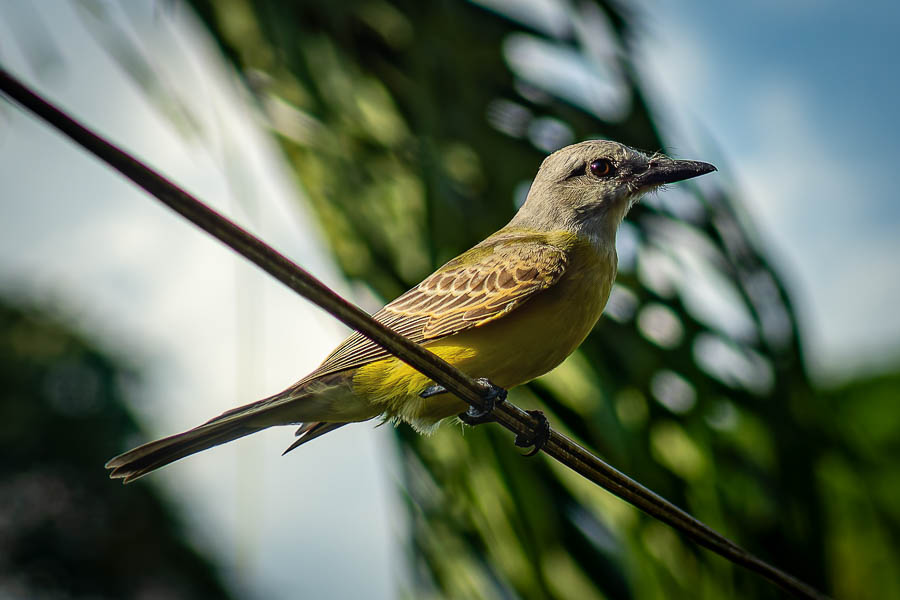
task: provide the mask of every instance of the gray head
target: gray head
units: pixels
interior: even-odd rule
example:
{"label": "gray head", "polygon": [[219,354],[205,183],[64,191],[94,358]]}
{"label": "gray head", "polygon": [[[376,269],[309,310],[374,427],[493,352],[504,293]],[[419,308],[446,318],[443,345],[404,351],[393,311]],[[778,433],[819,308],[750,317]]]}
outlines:
{"label": "gray head", "polygon": [[662,185],[698,176],[716,170],[712,165],[696,161],[674,160],[660,154],[648,155],[617,142],[602,140],[589,140],[560,149],[547,157],[543,162],[533,182],[525,203],[510,223],[514,227],[525,227],[544,231],[564,229],[595,237],[604,235],[613,240],[618,226],[630,208],[641,195]]}

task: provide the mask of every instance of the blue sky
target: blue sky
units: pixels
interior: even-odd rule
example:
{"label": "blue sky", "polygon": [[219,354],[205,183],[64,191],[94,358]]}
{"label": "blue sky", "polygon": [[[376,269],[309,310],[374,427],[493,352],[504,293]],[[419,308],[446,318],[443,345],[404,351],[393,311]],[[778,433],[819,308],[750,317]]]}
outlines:
{"label": "blue sky", "polygon": [[720,176],[731,184],[791,286],[799,307],[811,367],[827,381],[865,370],[896,364],[900,354],[900,313],[895,309],[900,291],[900,207],[893,179],[895,157],[900,153],[900,113],[896,110],[900,81],[897,61],[900,56],[900,4],[888,2],[752,2],[748,3],[647,0],[640,9],[646,19],[639,40],[642,70],[655,94],[655,105],[668,124],[669,138],[676,148],[711,154],[721,152]]}

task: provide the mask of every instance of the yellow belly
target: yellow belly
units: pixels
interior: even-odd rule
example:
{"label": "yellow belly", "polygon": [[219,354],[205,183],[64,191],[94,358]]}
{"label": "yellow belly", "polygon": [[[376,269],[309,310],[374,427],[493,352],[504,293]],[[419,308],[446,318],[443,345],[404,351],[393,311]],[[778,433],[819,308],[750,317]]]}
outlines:
{"label": "yellow belly", "polygon": [[[472,377],[484,377],[507,389],[526,382],[553,369],[578,347],[598,320],[606,303],[615,274],[615,254],[603,256],[585,242],[573,249],[565,275],[551,288],[540,293],[507,315],[483,325],[425,344],[431,350]],[[364,397],[388,417],[402,419],[421,432],[431,430],[440,420],[464,411],[468,405],[449,393],[422,399],[419,394],[434,382],[394,357],[360,367],[353,376],[353,393]]]}

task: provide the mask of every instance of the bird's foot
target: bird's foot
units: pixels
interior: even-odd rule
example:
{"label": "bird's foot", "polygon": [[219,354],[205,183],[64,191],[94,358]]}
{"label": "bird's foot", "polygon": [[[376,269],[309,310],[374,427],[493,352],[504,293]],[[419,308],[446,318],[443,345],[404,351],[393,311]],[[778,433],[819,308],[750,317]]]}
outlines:
{"label": "bird's foot", "polygon": [[465,424],[473,426],[494,421],[496,420],[492,413],[496,405],[505,401],[507,397],[507,391],[504,389],[495,385],[486,378],[480,378],[476,380],[484,389],[483,398],[485,405],[483,410],[470,405],[467,411],[458,415],[458,418]]}
{"label": "bird's foot", "polygon": [[446,388],[444,386],[437,384],[433,384],[420,393],[419,396],[422,398],[427,398],[447,392]]}
{"label": "bird's foot", "polygon": [[551,430],[549,422],[543,412],[539,410],[528,410],[527,413],[537,419],[538,423],[534,430],[526,434],[518,434],[514,441],[515,445],[523,448],[532,447],[532,450],[525,454],[524,457],[529,457],[538,453],[543,447],[549,439]]}

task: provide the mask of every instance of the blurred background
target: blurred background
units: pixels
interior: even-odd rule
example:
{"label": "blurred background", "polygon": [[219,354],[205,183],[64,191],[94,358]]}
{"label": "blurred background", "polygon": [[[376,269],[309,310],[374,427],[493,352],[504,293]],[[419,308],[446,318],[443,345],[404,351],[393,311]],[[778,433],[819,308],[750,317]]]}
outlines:
{"label": "blurred background", "polygon": [[[78,118],[255,232],[361,306],[372,311],[508,221],[545,154],[576,140],[599,137],[716,164],[720,172],[649,197],[633,211],[618,235],[619,277],[604,317],[581,349],[555,371],[510,393],[520,406],[545,409],[554,426],[766,560],[841,598],[900,598],[900,313],[895,309],[900,286],[900,212],[890,177],[897,152],[896,67],[900,10],[894,3],[710,3],[643,0],[637,3],[538,0],[294,2],[250,0],[128,2],[50,0],[0,3],[0,64]],[[279,391],[312,369],[347,332],[335,321],[232,255],[30,115],[4,100],[0,104],[0,598],[777,598],[773,586],[682,539],[673,531],[543,457],[523,460],[504,429],[445,426],[429,438],[369,423],[344,428],[282,458],[293,431],[273,429],[182,461],[126,488],[106,479],[103,462],[136,444],[188,428],[235,405]]]}

